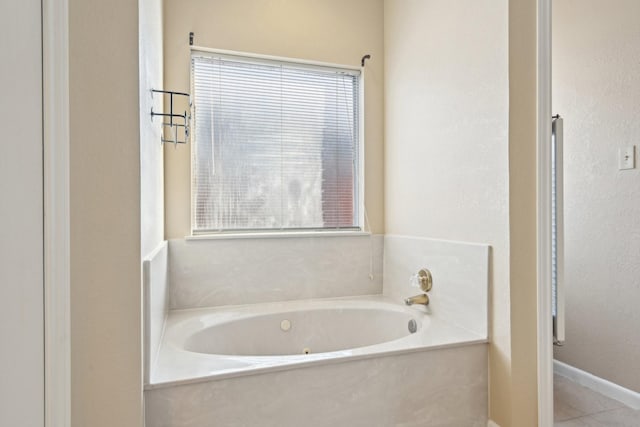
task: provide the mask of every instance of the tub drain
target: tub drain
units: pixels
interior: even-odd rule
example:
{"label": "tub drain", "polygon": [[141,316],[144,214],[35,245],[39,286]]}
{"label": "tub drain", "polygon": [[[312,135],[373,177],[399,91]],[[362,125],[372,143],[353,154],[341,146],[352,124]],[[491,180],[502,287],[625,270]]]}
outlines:
{"label": "tub drain", "polygon": [[311,352],[310,348],[304,348],[303,350],[303,354],[310,354]]}

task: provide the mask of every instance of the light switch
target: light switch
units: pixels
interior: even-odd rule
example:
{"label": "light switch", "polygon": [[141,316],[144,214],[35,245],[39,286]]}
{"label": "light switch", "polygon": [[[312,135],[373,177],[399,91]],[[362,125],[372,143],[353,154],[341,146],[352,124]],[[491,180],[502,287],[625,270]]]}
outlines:
{"label": "light switch", "polygon": [[619,170],[626,170],[635,168],[635,145],[629,146],[619,148]]}

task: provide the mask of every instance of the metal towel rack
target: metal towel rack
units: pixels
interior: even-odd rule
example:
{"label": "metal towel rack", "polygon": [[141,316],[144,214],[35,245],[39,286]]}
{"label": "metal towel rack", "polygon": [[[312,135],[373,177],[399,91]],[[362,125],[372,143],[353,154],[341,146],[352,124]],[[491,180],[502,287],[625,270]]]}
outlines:
{"label": "metal towel rack", "polygon": [[[189,98],[188,99],[189,110],[192,107],[190,94],[182,92],[170,91],[151,89],[152,95],[156,93],[160,93],[164,95],[169,95],[169,103],[170,107],[168,113],[158,113],[153,111],[153,106],[151,109],[151,117],[152,121],[155,116],[159,116],[163,118],[162,127],[169,127],[172,138],[166,139],[163,134],[161,137],[161,143],[165,143],[182,144],[187,144],[190,133],[190,125],[191,115],[186,111],[182,114],[174,113],[174,96],[181,96]],[[177,129],[182,128],[183,140],[179,140]]]}

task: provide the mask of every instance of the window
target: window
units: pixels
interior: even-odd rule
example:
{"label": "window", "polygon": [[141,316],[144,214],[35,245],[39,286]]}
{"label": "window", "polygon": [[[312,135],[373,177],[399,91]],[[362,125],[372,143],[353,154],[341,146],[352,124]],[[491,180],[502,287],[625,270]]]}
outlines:
{"label": "window", "polygon": [[192,153],[192,209],[194,233],[225,231],[337,230],[360,230],[359,146],[360,110],[360,72],[356,70],[222,54],[194,52],[192,56],[192,82],[194,129]]}

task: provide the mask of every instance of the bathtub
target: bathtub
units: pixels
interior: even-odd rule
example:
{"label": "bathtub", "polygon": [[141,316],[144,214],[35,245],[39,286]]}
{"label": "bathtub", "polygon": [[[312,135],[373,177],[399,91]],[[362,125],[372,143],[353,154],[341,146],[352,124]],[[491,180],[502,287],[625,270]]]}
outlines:
{"label": "bathtub", "polygon": [[[146,427],[263,426],[303,426],[346,425],[353,426],[434,425],[427,420],[439,420],[437,426],[486,426],[487,379],[486,374],[486,338],[430,315],[427,307],[407,307],[378,294],[373,296],[294,301],[201,309],[174,310],[169,313],[156,362],[145,390]],[[447,398],[438,394],[445,390]]]}

